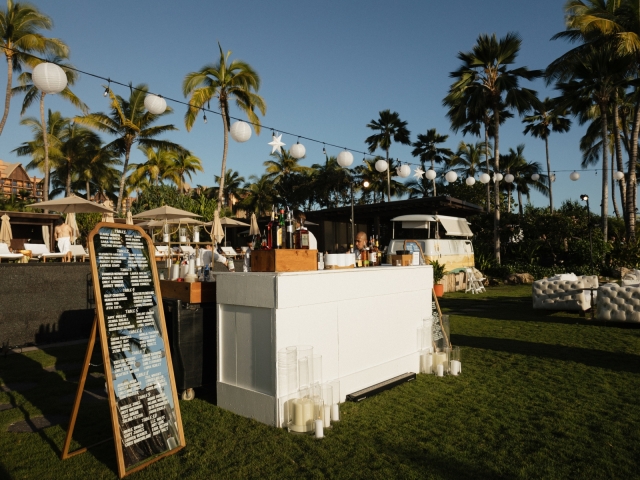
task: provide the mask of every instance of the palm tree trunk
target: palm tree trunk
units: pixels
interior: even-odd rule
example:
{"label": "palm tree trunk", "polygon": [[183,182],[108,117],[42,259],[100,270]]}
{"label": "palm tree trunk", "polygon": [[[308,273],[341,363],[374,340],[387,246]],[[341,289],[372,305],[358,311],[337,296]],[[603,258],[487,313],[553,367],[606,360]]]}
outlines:
{"label": "palm tree trunk", "polygon": [[601,102],[600,106],[602,126],[602,168],[603,172],[602,185],[602,196],[601,213],[603,236],[606,242],[608,238],[608,143],[608,139],[607,110],[608,106],[605,102]]}
{"label": "palm tree trunk", "polygon": [[523,210],[522,193],[520,189],[518,187],[517,191],[518,195],[519,211],[519,215],[521,219],[523,215]]}
{"label": "palm tree trunk", "polygon": [[[621,135],[619,125],[618,95],[616,91],[615,100],[615,104],[613,110],[613,127],[615,142],[615,146],[616,162],[618,171],[624,172],[624,167],[622,155]],[[622,215],[625,220],[625,225],[627,221],[627,218],[625,202],[626,194],[626,181],[624,177],[619,182],[620,195],[621,199]],[[615,199],[615,189],[612,188],[612,194]]]}
{"label": "palm tree trunk", "polygon": [[131,144],[127,143],[125,149],[125,159],[123,167],[123,172],[120,181],[118,200],[117,201],[116,214],[120,214],[122,208],[122,204],[124,192],[124,188],[126,179],[126,173],[128,169],[129,162],[130,156]]}
{"label": "palm tree trunk", "polygon": [[[486,172],[490,176],[489,156],[488,147],[489,149],[488,132],[488,126],[486,122],[484,125],[485,150]],[[487,202],[486,209],[488,214],[490,213],[491,203],[490,182],[486,182],[487,198]]]}
{"label": "palm tree trunk", "polygon": [[[40,102],[40,113],[43,136],[44,164],[44,174],[43,197],[43,201],[48,201],[49,197],[50,183],[50,168],[48,150],[49,150],[48,139],[48,130],[45,118],[44,101],[45,93],[41,91]],[[50,210],[43,210],[44,213],[48,213]]]}
{"label": "palm tree trunk", "polygon": [[90,183],[88,179],[86,181],[86,198],[89,202],[91,200],[90,189]]}
{"label": "palm tree trunk", "polygon": [[390,202],[390,174],[391,166],[389,162],[389,152],[387,148],[386,153],[386,159],[388,168],[387,169],[387,194],[388,202]]}
{"label": "palm tree trunk", "polygon": [[218,213],[221,211],[224,195],[225,174],[226,170],[226,163],[228,148],[228,112],[227,106],[223,100],[220,103],[221,116],[223,121],[224,137],[223,155],[222,162],[220,181],[219,186],[218,198],[218,202],[217,209]]}
{"label": "palm tree trunk", "polygon": [[[432,179],[433,191],[433,195],[435,198],[436,194],[436,178]],[[434,169],[434,162],[435,161],[431,160],[431,169]]]}
{"label": "palm tree trunk", "polygon": [[613,203],[614,213],[616,217],[616,218],[620,218],[620,214],[616,197],[615,186],[614,169],[615,163],[612,158],[611,165],[611,195]]}
{"label": "palm tree trunk", "polygon": [[547,175],[549,180],[548,184],[549,188],[550,213],[553,214],[554,210],[553,205],[553,197],[552,190],[551,171],[549,151],[548,144],[548,137],[546,136],[544,137],[545,145],[546,156],[547,168]]}
{"label": "palm tree trunk", "polygon": [[71,169],[72,167],[72,160],[69,156],[68,160],[68,164],[67,168],[68,168],[66,177],[65,192],[65,196],[68,197],[71,195],[71,181],[72,173]]}
{"label": "palm tree trunk", "polygon": [[5,54],[7,59],[8,71],[7,85],[6,89],[4,113],[1,121],[0,122],[0,136],[2,133],[3,129],[8,117],[10,105],[11,93],[12,86],[13,66],[13,62],[12,53],[5,49]]}
{"label": "palm tree trunk", "polygon": [[627,228],[627,236],[629,241],[635,240],[636,234],[635,230],[636,218],[636,166],[638,155],[638,135],[640,131],[640,107],[636,106],[634,113],[634,124],[631,139],[631,146],[630,159],[628,169],[626,196],[626,212],[628,217]]}
{"label": "palm tree trunk", "polygon": [[[499,230],[500,224],[499,191],[499,181],[496,177],[494,188],[494,199],[495,203],[494,214],[494,230],[493,234],[494,246],[494,254],[497,263],[501,265],[500,244],[500,239]],[[496,173],[499,172],[499,109],[497,105],[494,109],[495,132],[494,139],[494,147],[495,169]]]}

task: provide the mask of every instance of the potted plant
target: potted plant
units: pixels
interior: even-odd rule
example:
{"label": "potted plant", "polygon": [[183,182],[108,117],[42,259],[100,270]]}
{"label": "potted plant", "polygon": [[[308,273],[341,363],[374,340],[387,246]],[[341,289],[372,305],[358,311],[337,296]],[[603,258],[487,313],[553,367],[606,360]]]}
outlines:
{"label": "potted plant", "polygon": [[428,263],[432,266],[433,270],[434,291],[437,297],[442,297],[444,293],[444,285],[440,284],[445,274],[445,268],[446,264],[440,264],[437,260],[433,260]]}

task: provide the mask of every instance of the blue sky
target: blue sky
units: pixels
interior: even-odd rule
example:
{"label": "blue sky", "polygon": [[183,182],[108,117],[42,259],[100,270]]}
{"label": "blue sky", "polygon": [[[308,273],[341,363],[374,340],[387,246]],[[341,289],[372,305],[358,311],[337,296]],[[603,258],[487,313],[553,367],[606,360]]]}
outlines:
{"label": "blue sky", "polygon": [[[147,0],[98,2],[82,0],[49,1],[39,0],[32,2],[53,18],[55,25],[51,35],[61,38],[71,47],[71,62],[79,69],[126,83],[147,83],[152,92],[182,100],[181,85],[185,74],[217,59],[217,42],[234,57],[250,63],[262,77],[260,93],[268,104],[267,115],[261,119],[264,125],[364,152],[364,141],[371,131],[365,125],[384,109],[396,110],[407,123],[413,138],[431,128],[451,135],[446,145],[455,150],[460,141],[475,142],[475,138],[452,133],[441,103],[452,80],[447,75],[459,65],[456,54],[471,49],[480,33],[518,32],[524,40],[518,64],[541,69],[569,48],[563,41],[550,41],[551,36],[564,29],[562,1],[490,0],[413,1],[233,2]],[[213,185],[213,175],[220,175],[223,136],[220,118],[210,113],[207,125],[200,118],[190,133],[183,124],[184,106],[170,103],[175,113],[164,118],[181,130],[166,137],[187,147],[202,159],[205,173],[195,176],[191,184]],[[227,164],[246,178],[264,173],[263,162],[269,158],[271,129],[241,145],[231,141]],[[558,172],[554,190],[556,207],[565,199],[577,200],[582,192],[591,195],[593,211],[598,209],[601,173],[581,172],[581,180],[572,183],[568,172]],[[551,167],[558,170],[580,169],[581,155],[577,144],[585,129],[575,124],[570,133],[550,136]],[[501,153],[525,142],[525,158],[545,164],[543,141],[522,135],[523,125],[517,117],[501,128]],[[8,162],[21,161],[10,151],[31,137],[29,129],[18,125],[22,98],[15,96],[7,125],[0,139],[0,158]],[[84,75],[73,89],[94,112],[108,109],[101,81]],[[306,166],[323,161],[322,145],[303,141],[307,149]],[[47,96],[47,106],[69,116],[77,114],[69,104]],[[390,156],[413,162],[410,146],[392,145]],[[554,94],[540,80],[527,85],[537,90],[541,97]],[[531,201],[538,206],[549,204],[545,197],[534,193]],[[115,93],[128,96],[127,87],[113,86]],[[298,139],[283,135],[287,148]],[[6,67],[1,67],[0,85],[5,83]],[[35,104],[26,115],[39,115]],[[143,161],[137,150],[131,161]],[[329,154],[337,155],[339,149],[327,148]],[[242,116],[235,108],[232,114]]]}

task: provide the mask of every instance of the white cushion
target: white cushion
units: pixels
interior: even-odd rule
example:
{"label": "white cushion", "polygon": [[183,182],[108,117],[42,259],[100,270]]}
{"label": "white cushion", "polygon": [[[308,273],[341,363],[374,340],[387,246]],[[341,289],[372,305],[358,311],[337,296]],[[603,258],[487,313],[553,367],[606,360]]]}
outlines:
{"label": "white cushion", "polygon": [[0,254],[9,254],[11,253],[7,244],[6,243],[0,242]]}
{"label": "white cushion", "polygon": [[30,250],[32,252],[32,256],[40,256],[44,254],[49,254],[51,253],[46,245],[42,244],[33,244],[25,243],[25,246],[24,244],[26,250]]}
{"label": "white cushion", "polygon": [[72,255],[77,256],[85,256],[89,254],[87,253],[82,245],[71,245],[70,248]]}

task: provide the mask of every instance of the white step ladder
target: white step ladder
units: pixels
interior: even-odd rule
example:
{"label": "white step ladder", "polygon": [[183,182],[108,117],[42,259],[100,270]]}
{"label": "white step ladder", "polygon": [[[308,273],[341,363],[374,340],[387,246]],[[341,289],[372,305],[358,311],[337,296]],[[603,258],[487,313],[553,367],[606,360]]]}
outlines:
{"label": "white step ladder", "polygon": [[485,278],[481,276],[480,272],[477,272],[475,268],[466,268],[467,285],[466,287],[465,294],[470,292],[473,294],[481,293],[486,291],[483,283]]}

